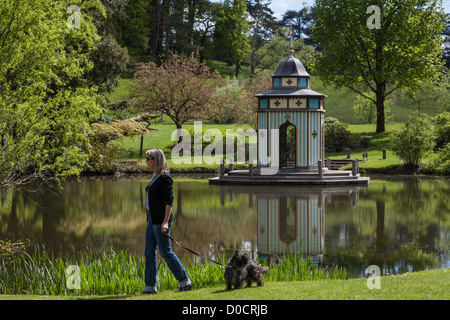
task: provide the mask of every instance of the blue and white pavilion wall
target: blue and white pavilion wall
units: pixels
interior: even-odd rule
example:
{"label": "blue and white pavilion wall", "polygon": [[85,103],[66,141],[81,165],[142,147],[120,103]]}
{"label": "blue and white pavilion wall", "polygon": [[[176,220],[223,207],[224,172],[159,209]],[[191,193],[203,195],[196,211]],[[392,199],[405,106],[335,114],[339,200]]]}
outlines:
{"label": "blue and white pavilion wall", "polygon": [[[260,131],[258,141],[259,166],[270,163],[271,166],[277,166],[280,154],[278,136],[271,134],[271,129],[279,129],[281,125],[288,121],[296,127],[296,166],[302,168],[313,167],[317,167],[319,161],[323,156],[323,135],[324,113],[306,110],[302,111],[295,110],[289,111],[276,111],[271,108],[271,111],[263,112],[258,112],[258,129],[266,129]],[[268,160],[271,156],[274,158],[272,163]],[[264,130],[264,134],[260,133]]]}

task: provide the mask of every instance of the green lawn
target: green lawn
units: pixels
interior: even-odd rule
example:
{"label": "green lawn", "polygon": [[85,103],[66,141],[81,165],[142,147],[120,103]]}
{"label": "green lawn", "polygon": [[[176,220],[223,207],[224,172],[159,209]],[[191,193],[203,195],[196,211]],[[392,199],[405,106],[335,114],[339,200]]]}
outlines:
{"label": "green lawn", "polygon": [[[353,140],[356,146],[359,142],[360,135],[372,136],[371,145],[368,149],[360,149],[351,153],[351,159],[357,158],[360,159],[360,167],[362,171],[370,169],[381,169],[398,166],[403,163],[391,150],[390,141],[396,130],[402,129],[403,124],[386,124],[386,132],[379,134],[374,133],[377,125],[367,125],[357,124],[349,125]],[[218,171],[219,166],[215,164],[196,164],[194,157],[190,158],[190,164],[176,164],[172,162],[169,146],[177,143],[170,138],[177,127],[164,118],[164,121],[151,126],[154,131],[144,135],[143,150],[144,152],[149,149],[157,148],[161,149],[165,152],[169,163],[169,167],[175,171],[182,171],[200,167]],[[126,151],[118,156],[119,160],[126,161],[140,161],[140,137],[127,137],[120,141],[114,142],[123,146]],[[203,128],[208,129],[212,128],[225,129],[241,129],[246,130],[250,128],[248,125],[213,125],[203,124]],[[339,153],[327,153],[326,156],[335,159],[347,159],[347,152]],[[363,152],[368,152],[368,160],[362,162],[363,156]],[[387,149],[387,159],[382,159],[383,149]],[[185,124],[183,128],[193,128],[193,124]],[[423,160],[426,164],[432,157],[431,155]],[[142,167],[145,165],[143,156],[141,163]],[[341,169],[347,169],[351,167],[350,165]]]}
{"label": "green lawn", "polygon": [[[375,133],[376,129],[376,125],[369,125],[357,124],[349,125],[349,129],[352,135],[353,142],[357,145],[359,142],[360,136],[372,136],[371,145],[369,148],[351,152],[351,159],[358,158],[360,161],[360,169],[379,169],[389,167],[393,167],[402,164],[402,162],[391,150],[391,139],[395,133],[396,130],[400,130],[404,124],[396,124],[386,124],[386,132],[378,134]],[[327,153],[326,156],[332,159],[347,159],[347,152],[342,152],[340,153]],[[363,161],[363,152],[367,152],[368,156],[367,161]],[[387,153],[386,159],[383,159],[383,149],[386,149]],[[351,165],[347,166],[341,169],[347,169],[351,167]]]}
{"label": "green lawn", "polygon": [[[401,130],[403,126],[402,122],[393,124],[386,124],[386,131],[383,133],[375,134],[376,125],[353,124],[348,127],[352,135],[352,139],[355,144],[359,144],[360,136],[372,136],[370,148],[351,151],[351,159],[358,158],[360,162],[359,166],[362,172],[366,170],[385,170],[391,168],[393,171],[399,165],[403,164],[401,160],[391,151],[392,146],[391,143],[392,138],[396,133],[396,131]],[[324,156],[334,159],[347,159],[347,152],[343,152],[339,153],[328,153]],[[422,161],[423,164],[427,164],[434,157],[433,153],[429,153]],[[367,160],[363,160],[363,154],[366,151],[368,155]],[[351,168],[351,164],[340,169],[347,170]],[[383,149],[386,149],[386,159],[383,159]]]}
{"label": "green lawn", "polygon": [[[156,148],[164,151],[168,162],[169,168],[174,171],[179,171],[197,168],[204,168],[218,171],[219,165],[214,163],[210,164],[205,163],[206,159],[194,158],[193,153],[191,157],[185,159],[191,164],[178,164],[172,161],[170,146],[176,145],[177,141],[172,141],[171,137],[176,131],[176,126],[170,123],[170,121],[165,117],[162,124],[160,122],[155,125],[151,125],[152,132],[144,135],[143,146],[143,153],[147,150]],[[115,142],[123,147],[126,150],[118,156],[119,160],[126,161],[141,161],[141,165],[145,165],[145,154],[140,160],[140,149],[141,137],[128,137]],[[239,129],[246,130],[252,128],[248,125],[241,125],[231,124],[227,125],[207,124],[202,124],[202,129],[209,129],[213,128],[234,130]],[[183,125],[183,129],[194,129],[194,123]],[[225,154],[226,150],[224,147],[223,151]]]}
{"label": "green lawn", "polygon": [[319,300],[426,300],[445,300],[450,298],[450,268],[440,270],[416,272],[400,275],[380,277],[380,289],[369,289],[367,285],[368,279],[330,280],[318,281],[276,282],[266,282],[263,287],[256,287],[227,291],[223,287],[197,288],[189,292],[177,293],[172,290],[159,291],[157,295],[131,295],[119,296],[115,295],[109,296],[52,296],[18,295],[0,295],[0,300],[54,300],[93,299],[120,299],[143,300],[258,300],[306,300],[310,299]]}

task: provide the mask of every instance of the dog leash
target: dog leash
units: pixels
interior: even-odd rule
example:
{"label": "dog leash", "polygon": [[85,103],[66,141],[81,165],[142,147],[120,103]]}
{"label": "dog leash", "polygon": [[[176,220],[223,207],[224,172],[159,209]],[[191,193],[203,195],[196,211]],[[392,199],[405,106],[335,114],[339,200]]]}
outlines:
{"label": "dog leash", "polygon": [[163,234],[165,235],[174,242],[178,245],[182,247],[184,249],[202,258],[204,258],[209,261],[219,265],[223,267],[226,266],[218,262],[208,258],[206,256],[202,256],[196,252],[186,247],[171,237],[169,234],[165,233]]}

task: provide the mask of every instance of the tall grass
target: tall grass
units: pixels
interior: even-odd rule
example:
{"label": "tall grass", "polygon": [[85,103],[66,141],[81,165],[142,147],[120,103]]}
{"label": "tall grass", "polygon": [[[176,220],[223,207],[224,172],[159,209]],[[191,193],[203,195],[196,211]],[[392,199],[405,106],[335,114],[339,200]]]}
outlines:
{"label": "tall grass", "polygon": [[[136,294],[141,292],[144,286],[144,258],[135,254],[123,251],[95,254],[91,251],[84,255],[80,255],[77,259],[68,256],[55,258],[42,249],[38,249],[31,255],[27,253],[17,254],[11,260],[1,259],[0,264],[0,294],[66,295],[107,295]],[[270,265],[269,272],[264,276],[263,281],[292,281],[338,279],[346,279],[347,275],[345,269],[337,268],[326,270],[314,265],[297,254],[283,257],[279,263]],[[188,260],[185,264],[187,272],[195,288],[221,286],[225,286],[223,275],[225,271],[221,265]],[[178,289],[178,283],[164,261],[160,260],[158,272],[158,290],[174,290]],[[66,274],[66,269],[73,264],[79,267],[79,289],[69,289],[67,281],[72,275]],[[223,257],[221,263],[226,264]]]}

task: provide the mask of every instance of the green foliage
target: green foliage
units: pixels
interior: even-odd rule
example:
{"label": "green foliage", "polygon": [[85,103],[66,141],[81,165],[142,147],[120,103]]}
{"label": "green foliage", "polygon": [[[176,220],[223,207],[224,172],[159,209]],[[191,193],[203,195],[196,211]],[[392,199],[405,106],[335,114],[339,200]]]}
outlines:
{"label": "green foliage", "polygon": [[406,166],[412,169],[417,168],[420,164],[422,159],[432,150],[435,145],[434,139],[435,135],[429,117],[423,114],[415,113],[405,124],[404,128],[395,134],[392,140],[392,151],[404,162]]}
{"label": "green foliage", "polygon": [[339,123],[339,120],[337,118],[333,117],[325,117],[324,123],[327,124]]}
{"label": "green foliage", "polygon": [[123,29],[122,36],[124,43],[132,47],[138,47],[142,49],[146,49],[148,42],[148,36],[150,33],[150,18],[147,11],[148,7],[148,1],[144,0],[127,0],[125,9],[126,13],[126,18],[120,19],[120,24]]}
{"label": "green foliage", "polygon": [[[343,1],[337,0],[325,0],[317,2],[313,10],[315,22],[312,29],[312,37],[322,50],[316,54],[313,60],[313,71],[320,76],[326,85],[332,84],[350,88],[369,99],[377,103],[377,133],[384,132],[384,112],[383,107],[385,99],[393,92],[399,88],[415,88],[420,82],[435,80],[441,72],[442,62],[440,55],[443,47],[440,34],[443,30],[445,23],[443,13],[438,6],[440,1],[430,0],[424,1],[420,0],[404,1],[386,0],[388,1],[356,0]],[[381,12],[381,24],[380,29],[369,29],[366,24],[370,16],[367,12],[367,8],[372,5],[377,5]],[[377,95],[375,100],[363,94],[368,90],[373,92]]]}
{"label": "green foliage", "polygon": [[111,170],[113,161],[117,160],[117,156],[123,148],[117,144],[109,143],[110,141],[122,139],[124,137],[134,137],[140,134],[143,134],[148,132],[145,126],[133,120],[126,120],[122,121],[114,121],[110,123],[96,123],[92,124],[92,131],[90,139],[93,148],[89,159],[88,166],[90,170],[98,171]]}
{"label": "green foliage", "polygon": [[221,99],[220,108],[220,112],[216,112],[212,113],[210,119],[213,123],[220,124],[226,124],[239,123],[240,118],[243,113],[238,111],[242,104],[242,90],[243,86],[241,86],[239,81],[234,77],[228,81],[228,85],[220,89],[217,94]]}
{"label": "green foliage", "polygon": [[96,8],[102,15],[102,4],[98,1],[86,1],[79,5],[81,11],[80,28],[69,28],[66,21],[72,16],[67,13],[67,1],[33,0],[23,2],[8,0],[0,2],[0,13],[2,29],[0,34],[0,137],[3,142],[0,154],[0,186],[21,184],[34,178],[47,176],[60,178],[79,174],[87,162],[91,148],[89,140],[90,122],[99,117],[100,108],[100,97],[95,86],[85,87],[80,78],[94,66],[89,59],[99,38],[88,10]]}
{"label": "green foliage", "polygon": [[421,168],[419,172],[421,173],[428,174],[428,173],[444,175],[450,175],[450,144],[446,144],[446,146],[442,149],[436,152],[435,158],[428,164]]}
{"label": "green foliage", "polygon": [[[222,140],[222,149],[223,155],[225,155],[227,146],[227,140],[231,140],[233,148],[234,153],[238,151],[238,148],[242,148],[247,151],[250,147],[250,142],[252,142],[254,147],[256,147],[256,144],[254,140],[251,141],[249,136],[245,136],[245,132],[243,129],[237,130],[233,130],[233,133],[226,131],[232,131],[228,129],[212,129],[202,128],[202,132],[195,132],[195,129],[189,128],[186,130],[189,132],[191,140],[192,152],[193,155],[195,148],[195,144],[201,144],[202,152],[209,146],[210,149],[214,145],[215,147],[216,137],[219,136]],[[220,148],[219,141],[218,141],[216,146]],[[254,138],[256,135],[256,131],[253,136]],[[217,152],[217,147],[214,151]]]}
{"label": "green foliage", "polygon": [[[264,70],[276,70],[281,62],[288,57],[289,40],[285,37],[286,29],[279,29],[275,31],[270,40],[265,43],[255,54],[255,60],[260,72]],[[302,39],[297,39],[293,41],[295,56],[298,59],[308,68],[310,64],[314,50],[314,47],[310,45],[306,45]]]}
{"label": "green foliage", "polygon": [[360,136],[360,145],[364,148],[368,148],[370,146],[370,142],[373,137],[374,136]]}
{"label": "green foliage", "polygon": [[11,242],[11,240],[4,241],[6,240],[0,240],[0,259],[4,259],[7,263],[11,263],[13,258],[17,254],[22,254],[27,246],[29,245],[29,241],[25,242],[21,241],[13,242]]}
{"label": "green foliage", "polygon": [[[377,108],[375,102],[374,104],[375,98],[375,94],[372,92],[368,93],[365,93],[364,96],[360,95],[357,95],[352,107],[354,114],[355,118],[363,123],[372,124],[376,123],[377,117]],[[391,109],[392,103],[390,100],[386,100],[384,105],[385,117],[385,121],[388,122],[394,117],[391,114]],[[371,100],[370,100],[365,97],[371,97]]]}
{"label": "green foliage", "polygon": [[450,112],[444,112],[440,114],[433,118],[432,123],[433,123],[435,127],[436,140],[436,148],[444,148],[450,141]]}
{"label": "green foliage", "polygon": [[247,21],[248,15],[246,11],[247,3],[243,0],[225,0],[223,9],[219,12],[215,29],[215,34],[216,50],[223,59],[230,62],[234,62],[237,64],[236,77],[239,73],[240,63],[244,60],[250,48],[249,39],[248,41],[247,34],[251,27],[250,23]]}
{"label": "green foliage", "polygon": [[328,119],[325,123],[325,148],[327,152],[342,152],[345,148],[349,148],[352,146],[351,135],[350,131],[348,129],[348,125],[340,122],[336,120],[328,118]]}
{"label": "green foliage", "polygon": [[284,255],[278,264],[269,264],[269,271],[264,279],[268,281],[305,281],[309,280],[346,279],[347,275],[345,268],[340,268],[336,266],[333,268],[322,268],[315,265],[313,263],[310,259],[304,259],[301,254],[296,253],[294,254],[288,254]]}
{"label": "green foliage", "polygon": [[91,53],[89,58],[93,61],[93,67],[86,76],[92,85],[98,85],[101,92],[112,92],[119,83],[121,74],[125,71],[130,60],[127,49],[119,45],[113,36],[108,35],[101,38],[95,45],[95,50]]}

